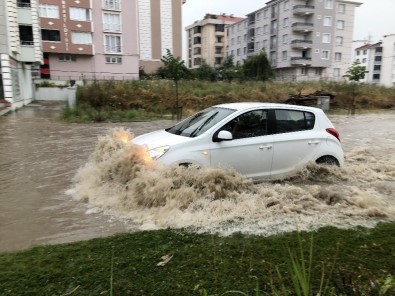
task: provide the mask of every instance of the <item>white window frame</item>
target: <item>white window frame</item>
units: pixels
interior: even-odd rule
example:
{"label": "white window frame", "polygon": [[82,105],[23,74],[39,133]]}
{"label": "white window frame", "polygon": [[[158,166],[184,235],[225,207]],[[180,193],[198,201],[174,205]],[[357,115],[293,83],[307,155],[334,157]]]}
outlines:
{"label": "white window frame", "polygon": [[283,61],[287,61],[288,57],[287,51],[282,51],[282,59]]}
{"label": "white window frame", "polygon": [[323,21],[323,26],[327,27],[331,27],[332,25],[332,16],[324,16]]}
{"label": "white window frame", "polygon": [[289,35],[288,34],[284,34],[282,37],[282,42],[283,44],[287,44],[289,39]]}
{"label": "white window frame", "polygon": [[334,68],[333,71],[333,77],[340,77],[340,75],[341,69],[339,68]]}
{"label": "white window frame", "polygon": [[75,55],[63,54],[58,56],[58,61],[61,62],[74,62],[76,61],[76,57]]}
{"label": "white window frame", "polygon": [[106,56],[105,58],[106,64],[122,64],[122,57],[118,56]]}
{"label": "white window frame", "polygon": [[283,21],[283,28],[285,28],[289,26],[289,18],[284,18]]}
{"label": "white window frame", "polygon": [[343,20],[337,20],[336,27],[338,30],[344,30],[345,28],[345,21]]}
{"label": "white window frame", "polygon": [[58,5],[46,4],[40,4],[39,7],[39,16],[45,18],[50,18],[59,19],[59,7]]}
{"label": "white window frame", "polygon": [[[104,45],[105,53],[112,53],[117,54],[122,53],[122,39],[120,35],[105,34],[104,37]],[[119,40],[119,44],[116,44],[115,40]]]}
{"label": "white window frame", "polygon": [[121,9],[121,0],[102,0],[102,8],[108,10],[115,10],[120,11]]}
{"label": "white window frame", "polygon": [[329,44],[327,43],[331,43],[331,34],[329,33],[323,33],[322,36],[322,43]]}
{"label": "white window frame", "polygon": [[332,0],[324,0],[324,8],[327,9],[333,9],[333,5],[334,1]]}
{"label": "white window frame", "polygon": [[289,2],[290,4],[289,0],[285,0],[287,1],[284,1],[284,11],[288,11],[289,9]]}
{"label": "white window frame", "polygon": [[335,41],[337,46],[342,46],[343,44],[344,39],[343,36],[336,36],[336,41]]}
{"label": "white window frame", "polygon": [[93,43],[92,34],[91,32],[84,32],[76,31],[72,31],[71,34],[72,43],[75,44],[84,44],[89,45]]}
{"label": "white window frame", "polygon": [[321,55],[321,59],[325,60],[329,60],[330,56],[330,51],[328,50],[322,50]]}
{"label": "white window frame", "polygon": [[346,12],[346,4],[341,4],[339,3],[337,8],[337,12],[343,14],[347,13]]}
{"label": "white window frame", "polygon": [[[104,12],[103,15],[103,29],[104,31],[113,32],[121,32],[121,15],[118,13]],[[113,20],[116,20],[117,19],[118,17],[118,23]]]}
{"label": "white window frame", "polygon": [[342,53],[340,52],[335,52],[335,61],[341,61],[342,59]]}
{"label": "white window frame", "polygon": [[87,8],[73,7],[69,7],[69,11],[70,19],[76,21],[91,21],[92,17],[91,9]]}

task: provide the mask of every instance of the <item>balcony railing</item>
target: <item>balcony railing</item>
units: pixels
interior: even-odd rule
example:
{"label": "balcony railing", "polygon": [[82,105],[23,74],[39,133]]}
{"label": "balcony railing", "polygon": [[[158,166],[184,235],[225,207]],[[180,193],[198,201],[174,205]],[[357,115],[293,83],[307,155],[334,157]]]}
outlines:
{"label": "balcony railing", "polygon": [[306,15],[314,13],[315,7],[316,6],[304,5],[295,5],[293,8],[293,13],[295,14],[299,14]]}
{"label": "balcony railing", "polygon": [[295,31],[304,31],[306,32],[313,31],[314,24],[313,23],[301,22],[297,22],[292,24],[292,29]]}
{"label": "balcony railing", "polygon": [[312,41],[310,40],[292,40],[291,42],[291,46],[294,48],[301,48],[305,49],[308,48],[312,48]]}
{"label": "balcony railing", "polygon": [[311,57],[291,57],[291,63],[297,65],[306,65],[311,64]]}
{"label": "balcony railing", "polygon": [[21,40],[20,43],[22,46],[34,46],[34,41],[25,41]]}

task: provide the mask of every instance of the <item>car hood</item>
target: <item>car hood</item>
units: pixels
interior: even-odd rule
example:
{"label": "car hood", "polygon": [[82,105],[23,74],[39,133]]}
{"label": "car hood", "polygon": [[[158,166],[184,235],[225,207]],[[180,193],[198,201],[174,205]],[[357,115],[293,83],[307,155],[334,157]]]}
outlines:
{"label": "car hood", "polygon": [[140,145],[144,145],[147,146],[148,150],[159,147],[164,146],[170,146],[181,143],[187,142],[192,140],[192,138],[177,135],[167,132],[164,130],[159,130],[153,132],[141,135],[137,137],[132,140],[132,143]]}

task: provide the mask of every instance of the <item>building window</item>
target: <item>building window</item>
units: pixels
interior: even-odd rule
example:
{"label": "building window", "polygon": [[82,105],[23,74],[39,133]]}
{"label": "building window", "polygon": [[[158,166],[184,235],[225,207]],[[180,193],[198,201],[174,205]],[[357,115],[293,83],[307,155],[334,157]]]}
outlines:
{"label": "building window", "polygon": [[284,34],[282,37],[282,40],[283,44],[289,43],[288,42],[288,34]]}
{"label": "building window", "polygon": [[337,36],[336,39],[336,45],[338,46],[342,46],[343,44],[343,37],[341,36]]}
{"label": "building window", "polygon": [[76,56],[72,55],[59,55],[58,60],[58,61],[63,62],[75,62],[76,60]]}
{"label": "building window", "polygon": [[377,71],[381,71],[381,65],[374,65],[374,69],[372,70]]}
{"label": "building window", "polygon": [[231,38],[231,45],[234,45],[235,43],[235,39],[233,38]]}
{"label": "building window", "polygon": [[257,41],[255,47],[255,51],[259,51],[261,48],[261,42],[259,41]]}
{"label": "building window", "polygon": [[343,30],[345,26],[345,22],[342,20],[338,20],[337,23],[337,29],[342,30]]}
{"label": "building window", "polygon": [[363,50],[363,54],[366,55],[367,54],[367,50]]}
{"label": "building window", "polygon": [[267,17],[268,19],[268,9],[265,9],[263,13],[264,15],[265,20]]}
{"label": "building window", "polygon": [[380,80],[380,74],[373,74],[373,80]]}
{"label": "building window", "polygon": [[329,51],[328,50],[324,50],[323,49],[321,58],[327,60],[329,59]]}
{"label": "building window", "polygon": [[71,20],[82,21],[90,21],[91,19],[91,10],[87,8],[84,8],[70,7],[70,18]]}
{"label": "building window", "polygon": [[108,13],[104,13],[103,19],[104,19],[103,23],[103,27],[104,31],[120,32],[121,30],[121,18],[120,14]]}
{"label": "building window", "polygon": [[61,41],[60,36],[60,31],[58,30],[54,30],[42,29],[41,32],[42,36],[42,40],[45,41]]}
{"label": "building window", "polygon": [[334,68],[334,72],[333,73],[334,77],[340,77],[340,68]]}
{"label": "building window", "polygon": [[375,59],[374,60],[378,62],[382,61],[382,56],[375,56]]}
{"label": "building window", "polygon": [[268,25],[264,25],[263,30],[264,33],[268,33]]}
{"label": "building window", "polygon": [[335,55],[335,61],[341,61],[342,59],[342,53],[338,52],[336,52]]}
{"label": "building window", "polygon": [[333,0],[325,0],[324,5],[325,9],[333,9]]}
{"label": "building window", "polygon": [[365,59],[364,57],[362,60],[362,63],[366,63],[367,61],[366,57]]}
{"label": "building window", "polygon": [[241,54],[241,50],[239,47],[237,50],[237,56],[240,56]]}
{"label": "building window", "polygon": [[120,53],[121,51],[121,37],[116,35],[105,35],[105,52],[108,53]]}
{"label": "building window", "polygon": [[289,0],[286,0],[284,3],[284,11],[290,10],[289,9]]}
{"label": "building window", "polygon": [[283,22],[283,26],[284,28],[289,26],[289,19],[288,18],[284,18]]}
{"label": "building window", "polygon": [[121,0],[102,0],[102,5],[103,9],[122,10],[121,9]]}
{"label": "building window", "polygon": [[193,38],[193,42],[194,46],[196,44],[201,44],[201,37],[195,37]]}
{"label": "building window", "polygon": [[72,43],[75,44],[92,44],[92,33],[88,32],[78,32],[72,31]]}
{"label": "building window", "polygon": [[122,64],[122,57],[111,56],[107,56],[106,58],[105,56],[106,63],[109,64]]}
{"label": "building window", "polygon": [[306,67],[302,67],[301,70],[301,75],[305,75],[304,76],[308,75],[308,68]]}
{"label": "building window", "polygon": [[327,33],[323,33],[325,34],[322,34],[322,42],[325,43],[329,43],[331,42],[330,38],[331,40],[331,34]]}
{"label": "building window", "polygon": [[237,44],[241,44],[241,36],[238,36],[237,39]]}
{"label": "building window", "polygon": [[261,14],[262,13],[258,12],[256,14],[256,21],[259,21],[261,18]]}
{"label": "building window", "polygon": [[59,9],[58,5],[42,4],[40,4],[39,7],[39,16],[45,18],[59,18]]}
{"label": "building window", "polygon": [[247,40],[247,34],[244,34],[244,42],[248,41]]}
{"label": "building window", "polygon": [[324,26],[332,26],[332,17],[330,16],[324,16],[323,23]]}
{"label": "building window", "polygon": [[344,4],[338,4],[337,11],[339,13],[340,13],[344,14],[346,11],[346,5]]}
{"label": "building window", "polygon": [[247,47],[244,47],[243,50],[243,54],[246,55],[247,53]]}
{"label": "building window", "polygon": [[360,51],[358,50],[357,49],[356,55],[360,55]]}
{"label": "building window", "polygon": [[282,51],[282,60],[285,61],[287,60],[287,51]]}
{"label": "building window", "polygon": [[316,68],[315,71],[315,75],[317,76],[321,76],[322,74],[322,68]]}

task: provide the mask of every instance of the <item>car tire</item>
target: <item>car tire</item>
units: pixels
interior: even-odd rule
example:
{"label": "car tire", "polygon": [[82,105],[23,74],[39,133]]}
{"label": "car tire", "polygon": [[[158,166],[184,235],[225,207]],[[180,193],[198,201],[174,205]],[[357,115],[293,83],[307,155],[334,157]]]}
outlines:
{"label": "car tire", "polygon": [[316,162],[318,164],[329,165],[333,165],[340,166],[339,162],[336,158],[332,156],[326,155],[327,156],[323,156],[317,159]]}

